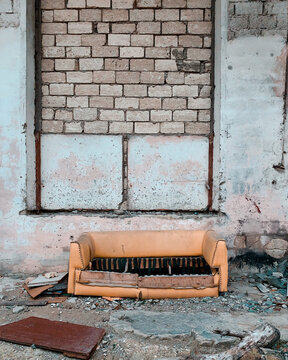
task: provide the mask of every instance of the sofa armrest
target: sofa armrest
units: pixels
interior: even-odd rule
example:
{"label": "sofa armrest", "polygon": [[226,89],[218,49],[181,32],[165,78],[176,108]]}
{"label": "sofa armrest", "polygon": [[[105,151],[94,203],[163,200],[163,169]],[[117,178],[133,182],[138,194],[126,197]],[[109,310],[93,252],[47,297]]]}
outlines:
{"label": "sofa armrest", "polygon": [[94,246],[93,241],[88,233],[83,233],[76,242],[71,242],[70,245],[69,269],[68,288],[68,293],[74,293],[75,275],[75,270],[78,269],[83,269],[81,270],[87,269],[91,260],[93,259],[94,255]]}
{"label": "sofa armrest", "polygon": [[204,237],[203,244],[203,255],[210,267],[215,268],[219,268],[220,281],[219,282],[219,291],[222,292],[227,291],[228,275],[228,268],[227,249],[226,245],[225,240],[218,235],[218,234],[213,231],[207,231]]}

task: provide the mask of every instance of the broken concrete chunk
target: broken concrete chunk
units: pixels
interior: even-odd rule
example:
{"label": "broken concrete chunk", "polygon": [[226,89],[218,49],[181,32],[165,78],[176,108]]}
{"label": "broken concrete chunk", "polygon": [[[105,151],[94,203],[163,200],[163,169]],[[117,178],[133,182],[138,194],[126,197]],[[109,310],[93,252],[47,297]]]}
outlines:
{"label": "broken concrete chunk", "polygon": [[25,307],[23,306],[15,306],[12,311],[14,313],[12,314],[17,314],[23,311],[24,309],[25,311]]}
{"label": "broken concrete chunk", "polygon": [[272,239],[267,245],[265,245],[264,249],[267,254],[276,259],[280,259],[284,257],[285,254],[288,249],[288,243],[287,241],[283,239],[279,239],[275,238],[276,239]]}

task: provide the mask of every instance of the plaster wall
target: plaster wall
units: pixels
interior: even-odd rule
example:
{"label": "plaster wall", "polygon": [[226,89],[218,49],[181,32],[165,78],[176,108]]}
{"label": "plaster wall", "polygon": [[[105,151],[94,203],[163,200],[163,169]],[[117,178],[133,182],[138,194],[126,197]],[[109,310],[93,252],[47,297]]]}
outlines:
{"label": "plaster wall", "polygon": [[[170,214],[154,213],[105,214],[97,213],[78,214],[78,213],[30,215],[25,212],[27,205],[26,175],[33,158],[27,148],[31,118],[33,104],[27,93],[31,95],[31,78],[27,78],[27,66],[33,59],[31,51],[27,51],[27,40],[30,49],[32,38],[26,26],[26,6],[24,1],[18,2],[14,1],[15,13],[1,14],[0,35],[1,62],[0,71],[0,226],[1,230],[0,247],[0,272],[23,272],[32,273],[50,269],[59,270],[67,268],[67,261],[69,254],[69,242],[83,231],[124,230],[213,228],[226,237],[231,256],[235,254],[235,247],[258,247],[257,238],[263,246],[272,237],[279,237],[287,240],[288,227],[287,170],[282,170],[280,164],[287,168],[287,127],[285,127],[285,116],[287,109],[284,105],[284,95],[286,76],[287,40],[282,33],[258,36],[249,34],[228,40],[228,1],[216,0],[216,78],[215,123],[214,176],[214,205],[215,213],[205,214],[175,212]],[[243,234],[247,236],[240,245],[234,242]]]}

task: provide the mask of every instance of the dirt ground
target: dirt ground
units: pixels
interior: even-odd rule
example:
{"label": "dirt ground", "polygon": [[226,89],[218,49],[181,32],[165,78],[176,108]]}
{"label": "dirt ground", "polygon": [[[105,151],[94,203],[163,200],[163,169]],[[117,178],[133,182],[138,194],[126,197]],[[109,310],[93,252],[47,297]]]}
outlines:
{"label": "dirt ground", "polygon": [[[199,353],[215,353],[228,348],[237,342],[237,338],[211,335],[216,328],[220,328],[228,330],[251,331],[260,324],[267,322],[277,327],[281,333],[281,340],[277,347],[283,359],[288,359],[288,319],[287,308],[288,304],[286,294],[279,292],[277,288],[268,287],[269,292],[265,293],[260,292],[257,288],[254,274],[250,270],[236,269],[230,271],[229,288],[228,292],[216,298],[207,298],[151,300],[140,301],[132,299],[126,299],[111,301],[96,297],[69,297],[62,303],[54,303],[43,306],[0,306],[0,325],[12,322],[32,316],[104,328],[106,332],[104,339],[92,357],[93,360],[123,360],[130,359],[134,360],[167,359],[182,359],[192,354]],[[61,354],[32,347],[18,345],[0,341],[0,360],[29,359],[49,360],[56,359],[69,359]],[[32,300],[23,288],[24,278],[3,276],[0,279],[0,302],[11,300]],[[163,334],[155,325],[160,312],[166,320],[167,334]],[[191,330],[187,331],[187,322],[183,321],[183,314],[187,314],[191,320]]]}

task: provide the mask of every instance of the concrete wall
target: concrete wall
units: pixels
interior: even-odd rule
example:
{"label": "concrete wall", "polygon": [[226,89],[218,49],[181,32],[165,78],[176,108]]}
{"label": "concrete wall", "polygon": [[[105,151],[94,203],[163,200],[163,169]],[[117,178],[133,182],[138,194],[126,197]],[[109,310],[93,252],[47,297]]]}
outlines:
{"label": "concrete wall", "polygon": [[274,33],[246,34],[234,36],[228,40],[229,27],[228,2],[216,0],[215,126],[214,171],[214,213],[204,214],[176,212],[167,214],[159,212],[149,213],[76,213],[28,214],[25,210],[31,195],[31,183],[27,193],[26,176],[33,166],[33,152],[30,142],[33,104],[31,100],[31,75],[28,79],[26,75],[32,60],[30,27],[26,27],[26,6],[23,2],[9,1],[6,9],[0,7],[0,46],[1,50],[0,83],[0,182],[1,186],[0,199],[0,271],[27,272],[37,272],[49,269],[59,270],[66,268],[69,254],[69,242],[83,231],[96,230],[187,229],[214,228],[226,237],[231,256],[242,249],[262,250],[265,245],[268,253],[278,257],[283,256],[287,243],[288,223],[287,155],[287,129],[285,125],[287,109],[284,105],[287,55],[287,38],[276,28]]}

